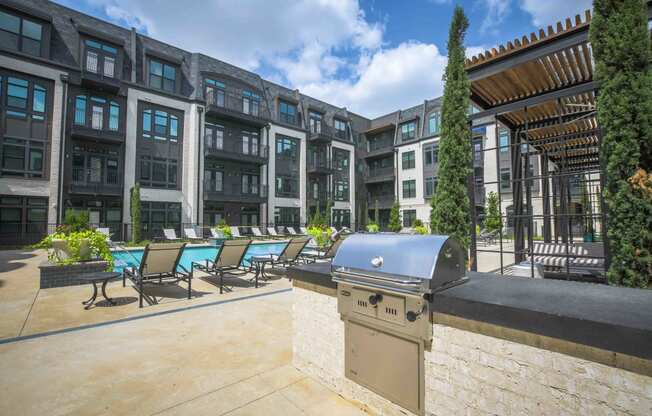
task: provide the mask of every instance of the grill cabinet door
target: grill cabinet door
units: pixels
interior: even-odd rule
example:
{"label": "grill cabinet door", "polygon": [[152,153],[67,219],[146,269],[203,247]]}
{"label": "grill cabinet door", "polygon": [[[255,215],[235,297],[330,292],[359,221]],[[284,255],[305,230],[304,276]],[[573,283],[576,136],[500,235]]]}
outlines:
{"label": "grill cabinet door", "polygon": [[348,321],[345,360],[347,377],[417,414],[422,414],[421,396],[423,379],[422,371],[423,353],[419,343]]}

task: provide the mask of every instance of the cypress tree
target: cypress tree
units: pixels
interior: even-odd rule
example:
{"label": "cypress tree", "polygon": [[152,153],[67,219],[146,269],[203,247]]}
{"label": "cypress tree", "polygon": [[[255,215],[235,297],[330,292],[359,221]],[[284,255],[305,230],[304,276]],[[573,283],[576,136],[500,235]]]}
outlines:
{"label": "cypress tree", "polygon": [[651,66],[652,54],[647,26],[647,16],[646,3],[640,0],[595,0],[593,17],[590,29],[590,38],[595,61],[595,78],[600,84],[597,103],[597,113],[599,125],[602,131],[601,157],[605,171],[605,182],[604,197],[608,213],[607,227],[611,256],[611,261],[607,276],[611,284],[642,288],[649,284],[652,267],[652,225],[650,201],[634,188],[629,180],[634,176],[638,168],[650,169],[652,141],[652,79]]}
{"label": "cypress tree", "polygon": [[501,214],[498,208],[498,197],[496,192],[490,191],[487,197],[486,208],[486,216],[484,224],[485,230],[490,232],[495,231],[499,231],[502,227],[502,221]]}
{"label": "cypress tree", "polygon": [[439,147],[439,168],[437,189],[431,201],[431,229],[434,234],[450,235],[459,241],[466,250],[470,242],[470,204],[468,194],[468,182],[471,172],[471,144],[467,113],[470,103],[470,84],[464,68],[465,50],[463,43],[468,24],[468,20],[461,7],[456,6],[449,33],[448,48],[448,61],[444,76],[445,83],[442,110],[442,126]]}
{"label": "cypress tree", "polygon": [[399,232],[402,228],[400,210],[400,206],[398,201],[395,201],[390,212],[389,226],[389,230],[393,232]]}
{"label": "cypress tree", "polygon": [[132,242],[136,243],[141,241],[141,221],[140,186],[137,182],[131,189],[130,210],[132,229]]}

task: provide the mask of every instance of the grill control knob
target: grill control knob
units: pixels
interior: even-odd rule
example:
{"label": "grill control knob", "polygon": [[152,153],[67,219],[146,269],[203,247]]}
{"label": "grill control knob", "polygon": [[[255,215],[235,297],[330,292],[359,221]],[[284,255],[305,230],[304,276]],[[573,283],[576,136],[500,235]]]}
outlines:
{"label": "grill control knob", "polygon": [[414,322],[418,317],[420,314],[417,313],[413,311],[408,311],[406,315],[406,319],[410,322]]}
{"label": "grill control knob", "polygon": [[378,304],[377,303],[382,301],[382,297],[383,298],[381,294],[374,294],[376,295],[371,295],[369,298],[369,303],[374,306]]}

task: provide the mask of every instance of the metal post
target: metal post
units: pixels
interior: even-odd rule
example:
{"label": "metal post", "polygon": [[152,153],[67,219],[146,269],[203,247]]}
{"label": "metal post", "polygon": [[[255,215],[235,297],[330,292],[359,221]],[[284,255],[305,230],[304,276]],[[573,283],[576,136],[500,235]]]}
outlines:
{"label": "metal post", "polygon": [[[470,269],[473,271],[477,271],[477,248],[476,225],[475,189],[474,159],[475,150],[473,145],[473,141],[471,138],[471,144],[470,148],[471,152],[471,172],[468,179],[470,214],[471,240],[470,245]],[[469,123],[469,128],[472,138],[472,123]]]}
{"label": "metal post", "polygon": [[523,255],[524,245],[523,220],[522,222],[523,210],[522,180],[520,129],[515,132],[511,132],[510,136],[510,140],[512,163],[513,207],[514,207],[514,251],[515,263],[521,263],[524,259]]}
{"label": "metal post", "polygon": [[[495,132],[496,144],[495,148],[496,162],[497,186],[498,210],[501,220],[501,226],[499,230],[499,243],[500,265],[500,274],[503,275],[504,274],[503,253],[503,238],[502,215],[502,206],[500,168],[500,154],[501,150],[500,141],[500,131],[497,120],[495,126]],[[494,115],[494,119],[497,117]]]}
{"label": "metal post", "polygon": [[541,157],[541,167],[542,177],[541,181],[543,202],[543,213],[544,217],[543,222],[543,238],[545,243],[550,243],[552,239],[551,233],[550,210],[550,189],[548,159],[547,153],[545,151]]}

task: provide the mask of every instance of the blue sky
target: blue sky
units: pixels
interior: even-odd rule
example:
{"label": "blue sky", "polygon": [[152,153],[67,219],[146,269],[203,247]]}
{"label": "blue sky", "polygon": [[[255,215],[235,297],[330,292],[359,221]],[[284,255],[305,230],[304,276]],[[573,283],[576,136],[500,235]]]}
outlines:
{"label": "blue sky", "polygon": [[[451,0],[187,0],[183,2],[176,0],[57,0],[62,4],[126,27],[134,26],[142,33],[194,52],[200,52],[256,72],[265,78],[364,115],[372,117],[417,104],[425,99],[440,96],[444,88],[441,79],[446,63],[446,45],[448,28],[455,2]],[[466,44],[468,48],[467,55],[474,54],[590,8],[591,0],[462,0],[457,3],[462,5],[470,21]]]}

